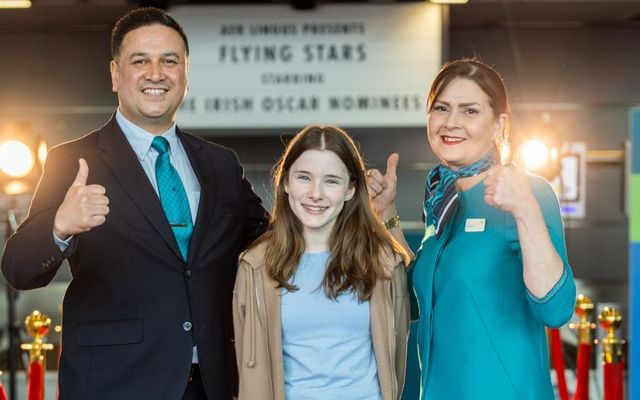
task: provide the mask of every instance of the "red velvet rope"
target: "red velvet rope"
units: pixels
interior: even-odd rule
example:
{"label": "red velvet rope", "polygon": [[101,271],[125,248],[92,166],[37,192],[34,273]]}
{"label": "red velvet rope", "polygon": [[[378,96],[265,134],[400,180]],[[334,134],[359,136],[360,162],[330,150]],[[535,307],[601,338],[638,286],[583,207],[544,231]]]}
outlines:
{"label": "red velvet rope", "polygon": [[625,365],[624,358],[621,357],[616,364],[616,400],[624,400],[624,373]]}
{"label": "red velvet rope", "polygon": [[589,400],[589,378],[590,366],[591,344],[581,343],[578,348],[576,376],[576,390],[574,394],[573,400]]}
{"label": "red velvet rope", "polygon": [[611,363],[605,363],[603,368],[604,372],[604,400],[618,400],[616,394],[616,390],[617,388],[615,383],[616,373],[615,364]]}
{"label": "red velvet rope", "polygon": [[0,382],[0,400],[8,400],[8,398],[4,389],[4,388]]}
{"label": "red velvet rope", "polygon": [[562,349],[562,344],[560,336],[560,331],[557,329],[550,329],[552,363],[556,373],[557,379],[558,392],[560,400],[569,400],[569,396],[567,386],[565,374],[565,364],[564,355]]}
{"label": "red velvet rope", "polygon": [[[61,340],[58,346],[58,371],[60,368],[61,353],[62,347],[62,342]],[[56,387],[56,399],[58,400],[60,399],[59,390],[59,384],[57,384]]]}
{"label": "red velvet rope", "polygon": [[44,368],[39,362],[35,361],[30,364],[29,369],[28,376],[27,399],[30,400],[43,400]]}

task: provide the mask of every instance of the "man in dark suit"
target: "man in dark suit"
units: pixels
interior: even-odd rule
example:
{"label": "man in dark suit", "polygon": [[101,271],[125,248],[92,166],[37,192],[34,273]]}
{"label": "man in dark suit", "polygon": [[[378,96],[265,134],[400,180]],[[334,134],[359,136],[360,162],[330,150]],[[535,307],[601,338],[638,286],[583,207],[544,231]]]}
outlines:
{"label": "man in dark suit", "polygon": [[2,260],[2,270],[9,283],[19,290],[46,286],[53,278],[64,259],[68,258],[73,277],[63,303],[63,347],[59,370],[60,399],[231,399],[235,391],[236,379],[231,303],[238,254],[265,230],[268,216],[244,175],[234,152],[183,132],[175,126],[176,113],[187,91],[188,41],[180,25],[161,9],[145,8],[132,11],[117,22],[113,30],[111,72],[113,90],[118,94],[119,108],[106,126],[77,140],[52,148],[27,218],[8,241]]}

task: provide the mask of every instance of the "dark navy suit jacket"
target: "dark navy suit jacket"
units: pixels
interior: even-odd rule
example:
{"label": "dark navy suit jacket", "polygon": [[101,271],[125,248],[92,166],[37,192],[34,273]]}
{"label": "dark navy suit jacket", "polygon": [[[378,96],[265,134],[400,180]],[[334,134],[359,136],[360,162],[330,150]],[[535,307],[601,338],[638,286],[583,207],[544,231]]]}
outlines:
{"label": "dark navy suit jacket", "polygon": [[[266,229],[268,215],[246,179],[234,151],[176,130],[201,187],[199,206],[186,264],[180,257],[180,252],[155,191],[116,121],[114,117],[104,127],[79,139],[53,148],[50,152],[27,218],[8,241],[2,260],[2,270],[9,283],[17,289],[30,289],[45,286],[52,280],[64,259],[68,258],[73,278],[66,292],[63,305],[63,343],[59,377],[61,399],[161,399],[180,400],[186,386],[191,365],[193,344],[197,345],[202,378],[208,399],[230,399],[235,392],[237,383],[235,356],[233,348],[232,295],[239,253]],[[104,185],[110,204],[110,211],[104,224],[74,238],[70,247],[63,255],[53,240],[52,231],[55,214],[78,171],[78,158],[85,158],[89,167],[88,184]]]}

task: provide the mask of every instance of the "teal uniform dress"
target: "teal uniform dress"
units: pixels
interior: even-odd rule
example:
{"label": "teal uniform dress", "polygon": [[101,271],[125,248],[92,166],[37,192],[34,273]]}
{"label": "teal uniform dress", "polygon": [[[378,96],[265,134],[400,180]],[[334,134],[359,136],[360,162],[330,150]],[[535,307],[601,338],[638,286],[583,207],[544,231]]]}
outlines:
{"label": "teal uniform dress", "polygon": [[575,301],[575,286],[567,258],[561,218],[557,199],[550,185],[542,178],[530,174],[529,184],[540,206],[553,244],[564,264],[564,271],[560,280],[544,298],[537,298],[528,291],[523,281],[522,256],[515,221],[511,214],[490,206],[484,202],[484,185],[482,181],[460,195],[458,209],[438,238],[428,226],[414,265],[413,284],[419,307],[419,319],[415,325],[421,372],[420,400],[471,400],[476,399],[507,400],[550,400],[554,398],[550,377],[545,327],[559,327],[569,320],[573,312]]}

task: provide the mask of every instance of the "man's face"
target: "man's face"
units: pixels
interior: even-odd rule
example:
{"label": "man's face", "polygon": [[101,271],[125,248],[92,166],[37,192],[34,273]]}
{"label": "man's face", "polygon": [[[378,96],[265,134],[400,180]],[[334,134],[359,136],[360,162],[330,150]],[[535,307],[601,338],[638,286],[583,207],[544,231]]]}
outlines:
{"label": "man's face", "polygon": [[121,45],[119,56],[110,63],[112,90],[118,94],[120,111],[127,119],[146,130],[155,134],[163,133],[173,125],[177,111],[186,94],[187,88],[188,57],[183,39],[174,29],[158,24],[138,28],[126,34]]}

